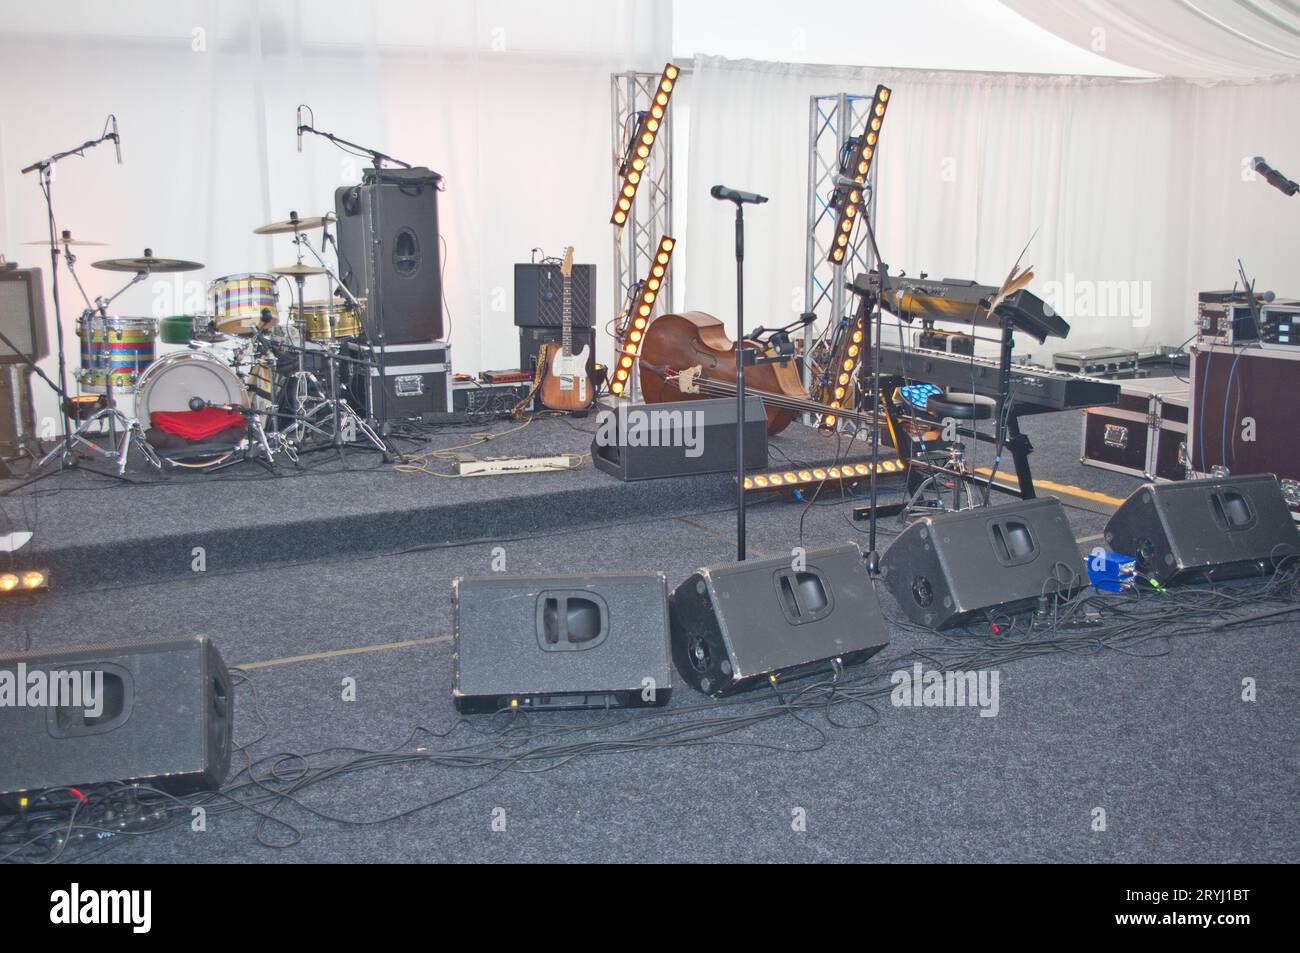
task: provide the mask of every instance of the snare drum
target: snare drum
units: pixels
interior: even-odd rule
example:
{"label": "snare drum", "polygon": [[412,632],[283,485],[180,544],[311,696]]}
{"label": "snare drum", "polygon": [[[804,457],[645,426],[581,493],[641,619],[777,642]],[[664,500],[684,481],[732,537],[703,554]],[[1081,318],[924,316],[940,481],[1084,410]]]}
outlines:
{"label": "snare drum", "polygon": [[252,333],[259,323],[264,312],[269,312],[273,321],[277,319],[278,290],[276,275],[260,273],[248,273],[221,277],[213,280],[208,286],[208,298],[212,308],[212,315],[218,330],[230,334],[241,334]]}
{"label": "snare drum", "polygon": [[[332,336],[336,338],[349,338],[361,335],[359,311],[348,309],[342,298],[331,301],[308,301],[303,304],[306,338],[313,341],[328,340]],[[331,335],[330,320],[332,315],[335,323],[333,335]]]}
{"label": "snare drum", "polygon": [[136,396],[136,416],[147,430],[151,425],[150,414],[157,411],[188,411],[191,398],[197,397],[209,403],[250,406],[249,395],[238,375],[224,362],[207,351],[187,351],[168,354],[152,364],[139,378]]}
{"label": "snare drum", "polygon": [[106,370],[111,370],[114,390],[123,393],[133,393],[145,369],[154,362],[158,324],[153,318],[125,318],[111,315],[106,318],[82,315],[77,321],[77,333],[80,340],[81,364],[78,379],[82,392],[99,394],[106,392]]}

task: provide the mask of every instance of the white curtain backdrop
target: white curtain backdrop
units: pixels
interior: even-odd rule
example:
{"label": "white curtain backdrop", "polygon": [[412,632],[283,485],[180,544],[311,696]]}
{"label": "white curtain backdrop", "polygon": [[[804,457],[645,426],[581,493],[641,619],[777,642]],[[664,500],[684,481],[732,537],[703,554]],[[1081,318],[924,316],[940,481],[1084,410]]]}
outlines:
{"label": "white curtain backdrop", "polygon": [[1032,236],[1025,262],[1035,266],[1034,290],[1061,310],[1074,327],[1068,342],[1050,341],[1046,349],[1020,346],[1040,360],[1074,347],[1177,345],[1193,333],[1196,291],[1232,286],[1238,256],[1261,287],[1300,297],[1294,249],[1300,208],[1249,172],[1249,157],[1263,153],[1284,169],[1300,170],[1300,128],[1289,119],[1300,112],[1300,81],[1201,86],[1178,81],[1120,80],[796,66],[698,56],[690,81],[690,162],[687,197],[686,284],[679,301],[732,323],[735,304],[732,206],[711,200],[707,190],[718,182],[768,195],[771,203],[747,210],[746,325],[786,323],[803,309],[810,95],[844,92],[870,95],[881,81],[894,89],[878,152],[878,239],[890,269],[999,284]]}
{"label": "white curtain backdrop", "polygon": [[1133,67],[1166,76],[1218,79],[1278,76],[1300,73],[1300,10],[1291,0],[1001,0],[1008,8],[1078,47]]}
{"label": "white curtain backdrop", "polygon": [[[391,0],[376,4],[329,0],[184,0],[168,3],[71,1],[6,9],[0,58],[0,252],[25,265],[43,265],[48,296],[48,254],[22,243],[46,235],[45,209],[34,176],[18,174],[22,165],[97,136],[108,112],[120,118],[124,164],[116,166],[111,144],[59,164],[54,189],[59,226],[110,246],[81,249],[79,272],[92,295],[115,290],[118,276],[90,269],[93,259],[139,255],[147,245],[159,255],[203,261],[204,271],[159,278],[129,291],[114,308],[121,315],[158,316],[195,310],[209,278],[293,263],[289,239],[256,237],[252,228],[297,212],[304,217],[330,210],[336,186],[357,183],[366,163],[309,134],[297,153],[294,114],[298,102],[312,106],[317,126],[445,175],[440,208],[454,362],[463,371],[518,365],[518,343],[513,327],[513,263],[527,260],[534,245],[552,254],[573,243],[579,261],[599,264],[598,304],[611,301],[608,210],[612,198],[609,74],[630,68],[661,70],[671,48],[671,5],[650,0],[576,0],[549,7],[517,0]],[[75,366],[74,321],[82,302],[62,275],[66,343]],[[52,415],[55,402],[37,382],[38,414]],[[327,287],[317,278],[308,295],[323,298]]]}

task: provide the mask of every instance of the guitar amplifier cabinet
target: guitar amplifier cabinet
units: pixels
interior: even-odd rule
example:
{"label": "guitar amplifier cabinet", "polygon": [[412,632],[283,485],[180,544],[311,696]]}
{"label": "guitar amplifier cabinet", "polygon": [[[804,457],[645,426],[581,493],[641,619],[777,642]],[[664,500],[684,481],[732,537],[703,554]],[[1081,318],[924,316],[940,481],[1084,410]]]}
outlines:
{"label": "guitar amplifier cabinet", "polygon": [[382,350],[384,384],[386,391],[382,399],[379,392],[380,372],[380,348],[375,348],[371,359],[371,349],[355,344],[348,345],[347,356],[361,360],[370,359],[375,366],[356,365],[351,376],[353,383],[350,399],[361,414],[379,419],[383,413],[389,421],[431,421],[438,415],[449,413],[453,406],[453,378],[450,356],[450,345],[444,341],[412,344],[390,345]]}
{"label": "guitar amplifier cabinet", "polygon": [[[562,286],[561,265],[553,263],[524,264],[516,263],[514,275],[514,319],[516,326],[523,328],[560,328],[562,324]],[[574,330],[594,326],[595,308],[596,266],[591,264],[574,264],[572,275],[572,313]]]}
{"label": "guitar amplifier cabinet", "polygon": [[[527,327],[520,327],[520,368],[531,375],[535,371],[538,354],[542,345],[548,343],[562,343],[562,330],[559,326],[553,327],[548,326],[539,328]],[[589,379],[594,380],[596,363],[595,332],[592,327],[580,327],[575,323],[572,328],[571,348],[578,353],[584,346],[588,347],[587,374]]]}
{"label": "guitar amplifier cabinet", "polygon": [[1130,474],[1147,479],[1182,479],[1185,468],[1185,448],[1181,447],[1186,438],[1188,385],[1174,377],[1126,382],[1122,387],[1119,402],[1114,405],[1087,408],[1082,415],[1080,461],[1086,465]]}

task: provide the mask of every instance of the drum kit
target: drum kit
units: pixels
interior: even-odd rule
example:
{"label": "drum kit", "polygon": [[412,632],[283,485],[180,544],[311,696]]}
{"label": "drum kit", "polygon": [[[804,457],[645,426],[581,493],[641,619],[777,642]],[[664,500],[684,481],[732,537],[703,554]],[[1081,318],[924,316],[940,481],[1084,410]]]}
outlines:
{"label": "drum kit", "polygon": [[[76,449],[113,462],[122,476],[133,445],[154,468],[217,469],[249,458],[271,468],[282,455],[296,464],[300,451],[317,447],[338,448],[362,440],[387,453],[383,439],[346,398],[353,367],[370,365],[350,343],[364,343],[362,315],[366,300],[354,297],[308,238],[308,232],[324,230],[323,248],[332,242],[333,214],[303,219],[293,212],[288,219],[254,229],[257,235],[290,234],[297,249],[297,262],[265,273],[248,272],[217,277],[207,285],[203,312],[159,318],[118,315],[111,306],[126,290],[153,275],[195,271],[204,267],[200,262],[158,257],[148,248],[141,257],[93,261],[93,269],[133,275],[113,296],[89,298],[76,270],[78,248],[104,244],[81,240],[64,231],[58,238],[28,244],[53,246],[86,303],[75,327],[80,344],[80,365],[74,376],[79,394],[67,396],[63,410],[76,427],[39,461],[38,468],[60,459],[69,464]],[[243,426],[204,439],[179,440],[162,430],[180,414],[214,409],[242,418]],[[327,277],[337,296],[309,301],[305,283],[316,277]],[[296,288],[282,321],[279,307],[281,280]],[[186,350],[157,355],[159,337],[164,344],[184,344]],[[133,398],[133,414],[125,413],[122,397]],[[315,264],[304,262],[304,250],[315,256]]]}

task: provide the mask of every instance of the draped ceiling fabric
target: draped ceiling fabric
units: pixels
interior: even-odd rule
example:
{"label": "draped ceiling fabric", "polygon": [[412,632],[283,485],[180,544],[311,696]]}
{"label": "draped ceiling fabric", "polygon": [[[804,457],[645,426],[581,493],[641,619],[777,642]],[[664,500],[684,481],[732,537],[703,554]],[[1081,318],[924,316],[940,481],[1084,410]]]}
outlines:
{"label": "draped ceiling fabric", "polygon": [[1292,0],[1001,0],[1030,21],[1073,44],[1129,66],[1165,76],[1206,80],[1241,79],[1300,74],[1300,7]]}
{"label": "draped ceiling fabric", "polygon": [[684,303],[733,324],[735,303],[732,208],[709,198],[709,186],[720,183],[769,195],[771,202],[746,210],[746,318],[748,327],[784,325],[802,312],[808,184],[809,97],[842,92],[870,95],[879,81],[894,88],[881,136],[877,165],[878,240],[891,271],[1000,283],[1028,242],[1025,262],[1036,267],[1032,289],[1058,308],[1073,326],[1069,341],[1020,342],[1021,351],[1049,364],[1052,351],[1094,346],[1176,346],[1193,334],[1197,291],[1233,287],[1238,257],[1261,288],[1300,298],[1295,253],[1300,204],[1267,186],[1249,170],[1249,157],[1262,153],[1285,171],[1300,173],[1300,81],[1202,85],[1179,80],[1140,80],[798,66],[700,56],[690,78],[690,150],[686,214]]}
{"label": "draped ceiling fabric", "polygon": [[[179,0],[172,2],[66,0],[57,4],[9,5],[0,41],[0,252],[25,265],[42,265],[49,298],[49,257],[24,243],[47,234],[44,206],[34,177],[17,171],[28,163],[97,136],[110,112],[121,122],[123,165],[116,165],[111,145],[59,163],[53,189],[59,226],[109,246],[82,249],[79,273],[91,296],[116,291],[121,277],[89,268],[95,259],[139,255],[146,246],[161,255],[202,261],[204,271],[152,279],[128,291],[113,307],[122,316],[156,316],[197,310],[210,278],[293,263],[295,250],[287,236],[253,236],[260,223],[331,210],[336,187],[357,183],[367,162],[309,134],[297,151],[294,107],[305,102],[315,112],[313,125],[445,175],[440,212],[453,359],[458,371],[517,366],[519,358],[513,323],[513,267],[539,246],[552,255],[573,243],[578,261],[598,263],[600,305],[613,300],[608,219],[611,197],[610,73],[633,68],[658,72],[671,55],[671,4],[648,0],[574,0],[550,7],[522,0],[386,0],[382,4],[335,0]],[[76,365],[75,317],[84,305],[64,272],[60,284],[70,365]],[[55,401],[37,382],[38,415],[52,415]],[[325,297],[326,283],[314,278],[307,297]]]}

